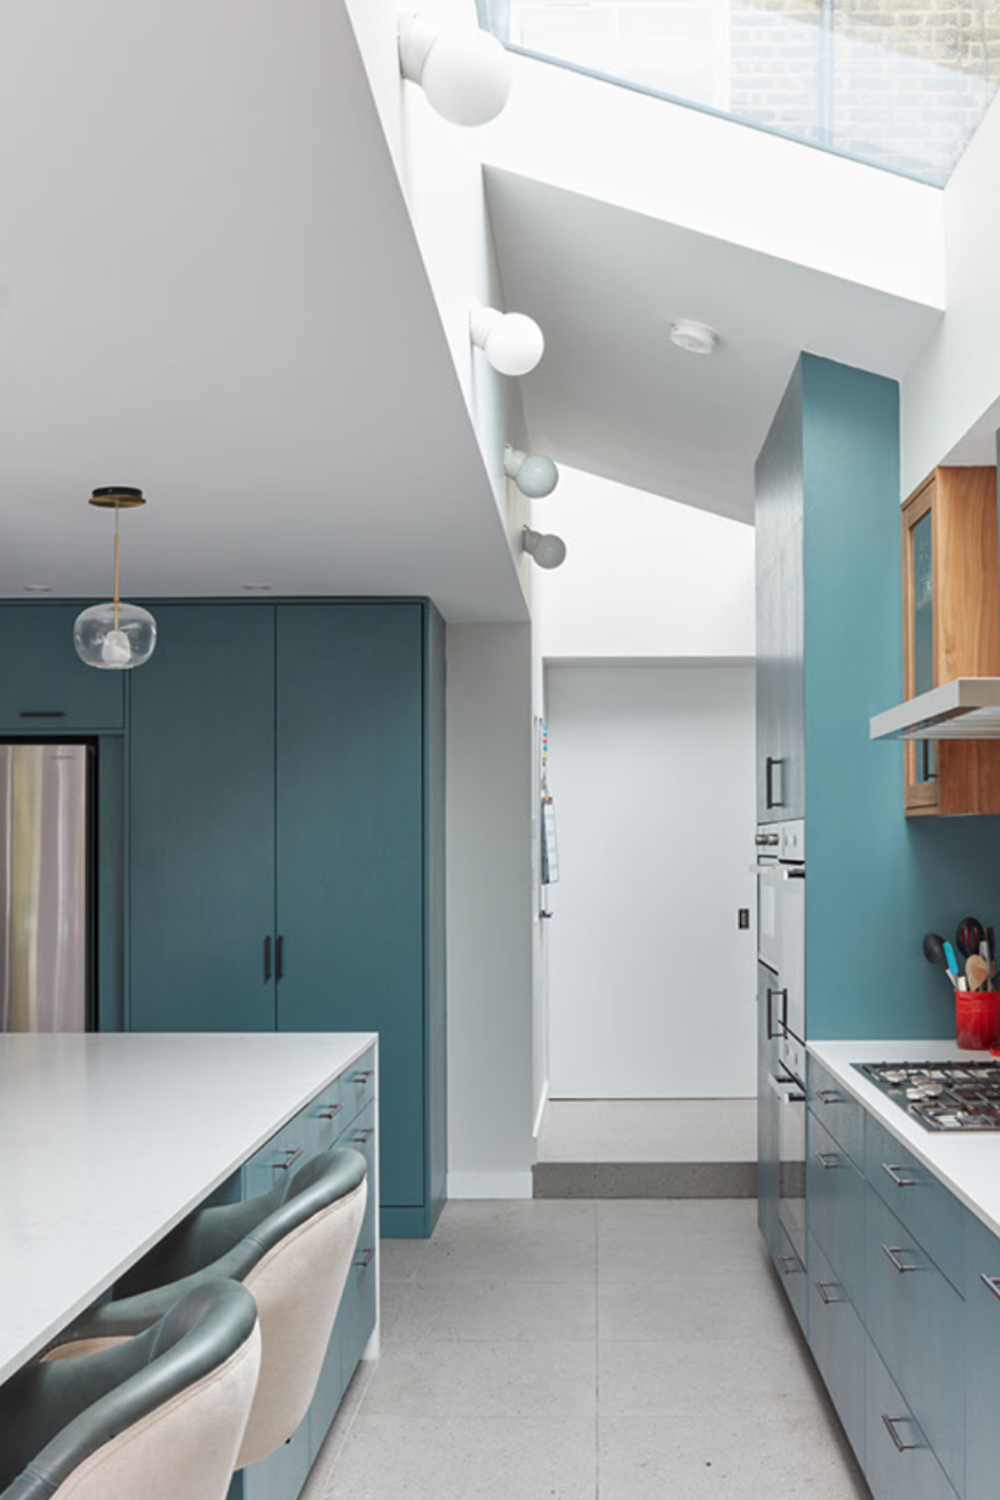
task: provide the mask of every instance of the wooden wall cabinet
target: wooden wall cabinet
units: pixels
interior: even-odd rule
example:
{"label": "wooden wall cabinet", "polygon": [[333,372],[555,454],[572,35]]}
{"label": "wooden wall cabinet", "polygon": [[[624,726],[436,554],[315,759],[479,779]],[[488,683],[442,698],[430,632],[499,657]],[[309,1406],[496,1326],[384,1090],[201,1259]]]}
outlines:
{"label": "wooden wall cabinet", "polygon": [[[1000,676],[1000,588],[998,578],[997,470],[993,467],[939,467],[906,502],[902,510],[903,544],[904,695],[907,700],[958,677]],[[905,745],[905,809],[907,816],[1000,814],[1000,743],[968,740],[910,740]]]}

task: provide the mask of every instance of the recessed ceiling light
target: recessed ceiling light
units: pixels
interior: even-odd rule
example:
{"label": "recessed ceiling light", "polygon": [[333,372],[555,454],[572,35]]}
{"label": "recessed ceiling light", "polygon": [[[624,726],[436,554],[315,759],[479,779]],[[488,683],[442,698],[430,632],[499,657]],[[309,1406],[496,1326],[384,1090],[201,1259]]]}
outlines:
{"label": "recessed ceiling light", "polygon": [[251,592],[262,592],[269,591],[272,586],[268,583],[249,581],[243,583],[243,590]]}
{"label": "recessed ceiling light", "polygon": [[54,590],[52,585],[41,583],[31,583],[23,586],[23,592],[42,594],[50,593]]}
{"label": "recessed ceiling light", "polygon": [[670,330],[671,341],[678,347],[688,352],[701,355],[707,355],[713,352],[718,342],[718,335],[709,325],[690,320],[683,320],[672,323]]}

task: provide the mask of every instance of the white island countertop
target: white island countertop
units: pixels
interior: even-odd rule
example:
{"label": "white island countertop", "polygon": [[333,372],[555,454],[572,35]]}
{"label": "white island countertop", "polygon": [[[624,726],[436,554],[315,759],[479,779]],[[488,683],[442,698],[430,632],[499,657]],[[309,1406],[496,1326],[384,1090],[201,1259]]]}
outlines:
{"label": "white island countertop", "polygon": [[265,1034],[2,1035],[0,1048],[0,1382],[29,1359],[328,1084],[378,1039],[373,1033]]}
{"label": "white island countertop", "polygon": [[889,1062],[939,1062],[1000,1061],[988,1052],[961,1051],[954,1042],[932,1041],[835,1041],[810,1043],[807,1050],[930,1171],[999,1237],[1000,1233],[1000,1132],[957,1132],[953,1134],[925,1130],[912,1115],[860,1073],[854,1064]]}

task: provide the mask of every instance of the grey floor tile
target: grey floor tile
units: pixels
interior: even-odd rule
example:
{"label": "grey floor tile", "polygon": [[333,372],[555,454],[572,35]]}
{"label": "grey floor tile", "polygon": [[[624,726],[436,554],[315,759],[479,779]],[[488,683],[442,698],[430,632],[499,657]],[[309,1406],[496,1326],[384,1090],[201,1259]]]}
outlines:
{"label": "grey floor tile", "polygon": [[409,1297],[412,1283],[406,1282],[383,1281],[380,1288],[380,1339],[382,1348],[386,1348],[393,1336],[401,1312]]}
{"label": "grey floor tile", "polygon": [[464,1278],[547,1281],[591,1279],[596,1273],[596,1205],[589,1202],[557,1202],[541,1204],[526,1200],[507,1203],[481,1202],[453,1203],[446,1209],[419,1265],[419,1280]]}
{"label": "grey floor tile", "polygon": [[442,1417],[543,1417],[596,1414],[596,1346],[579,1343],[495,1342],[454,1342],[402,1343],[385,1352],[365,1397],[365,1416]]}
{"label": "grey floor tile", "polygon": [[394,1346],[404,1341],[446,1340],[479,1340],[493,1342],[510,1340],[592,1342],[596,1331],[596,1290],[594,1281],[568,1282],[541,1282],[459,1279],[412,1283],[391,1335]]}
{"label": "grey floor tile", "polygon": [[792,1338],[780,1290],[771,1279],[750,1280],[746,1277],[723,1278],[713,1275],[696,1277],[692,1274],[667,1281],[601,1282],[598,1294],[598,1336],[601,1344],[612,1341],[638,1342],[680,1340],[710,1340]]}
{"label": "grey floor tile", "polygon": [[749,1159],[737,1154],[737,1138],[727,1106],[744,1101],[706,1100],[620,1100],[574,1101],[557,1100],[549,1103],[539,1140],[539,1160],[569,1162],[641,1162],[664,1161],[702,1162]]}
{"label": "grey floor tile", "polygon": [[594,1500],[596,1467],[595,1421],[591,1418],[512,1419],[367,1417],[363,1410],[353,1425],[340,1460],[330,1477],[323,1500],[454,1500]]}
{"label": "grey floor tile", "polygon": [[698,1415],[667,1419],[604,1417],[600,1419],[600,1500],[664,1500],[664,1496],[687,1500],[762,1500],[779,1495],[782,1500],[871,1500],[863,1479],[830,1415],[817,1404],[811,1407],[783,1408],[773,1421],[762,1420],[759,1408],[745,1413],[734,1407],[712,1408]]}
{"label": "grey floor tile", "polygon": [[425,1239],[382,1239],[380,1243],[380,1264],[382,1281],[406,1281],[412,1279],[426,1252],[429,1242]]}
{"label": "grey floor tile", "polygon": [[669,1417],[746,1410],[768,1411],[780,1422],[780,1410],[790,1403],[815,1404],[820,1394],[809,1356],[802,1341],[787,1337],[782,1325],[772,1338],[701,1340],[681,1339],[659,1342],[606,1342],[601,1345],[599,1357],[599,1400],[602,1415]]}
{"label": "grey floor tile", "polygon": [[756,1201],[726,1199],[706,1201],[683,1200],[641,1203],[601,1203],[597,1249],[601,1282],[671,1280],[684,1277],[718,1277],[754,1283],[770,1277],[770,1267],[756,1225]]}

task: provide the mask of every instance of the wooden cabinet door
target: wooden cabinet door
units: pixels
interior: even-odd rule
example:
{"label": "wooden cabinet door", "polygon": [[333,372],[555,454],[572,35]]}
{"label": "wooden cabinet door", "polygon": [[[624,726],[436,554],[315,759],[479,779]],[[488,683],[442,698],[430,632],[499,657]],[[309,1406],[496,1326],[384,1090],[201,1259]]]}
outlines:
{"label": "wooden cabinet door", "polygon": [[129,1025],[140,1031],[249,1031],[275,1028],[275,988],[265,966],[264,943],[274,935],[274,610],[270,607],[185,605],[157,607],[159,642],[152,660],[133,674],[131,708],[129,856],[130,947]]}
{"label": "wooden cabinet door", "polygon": [[279,1030],[371,1030],[380,1033],[382,1203],[391,1206],[420,1206],[425,1202],[424,1049],[424,898],[423,609],[419,603],[279,605],[277,624],[277,899],[282,958],[277,1004]]}
{"label": "wooden cabinet door", "polygon": [[123,722],[124,682],[129,673],[88,668],[78,657],[72,640],[75,617],[86,605],[85,601],[63,605],[19,603],[0,606],[0,729],[21,734],[121,730]]}

